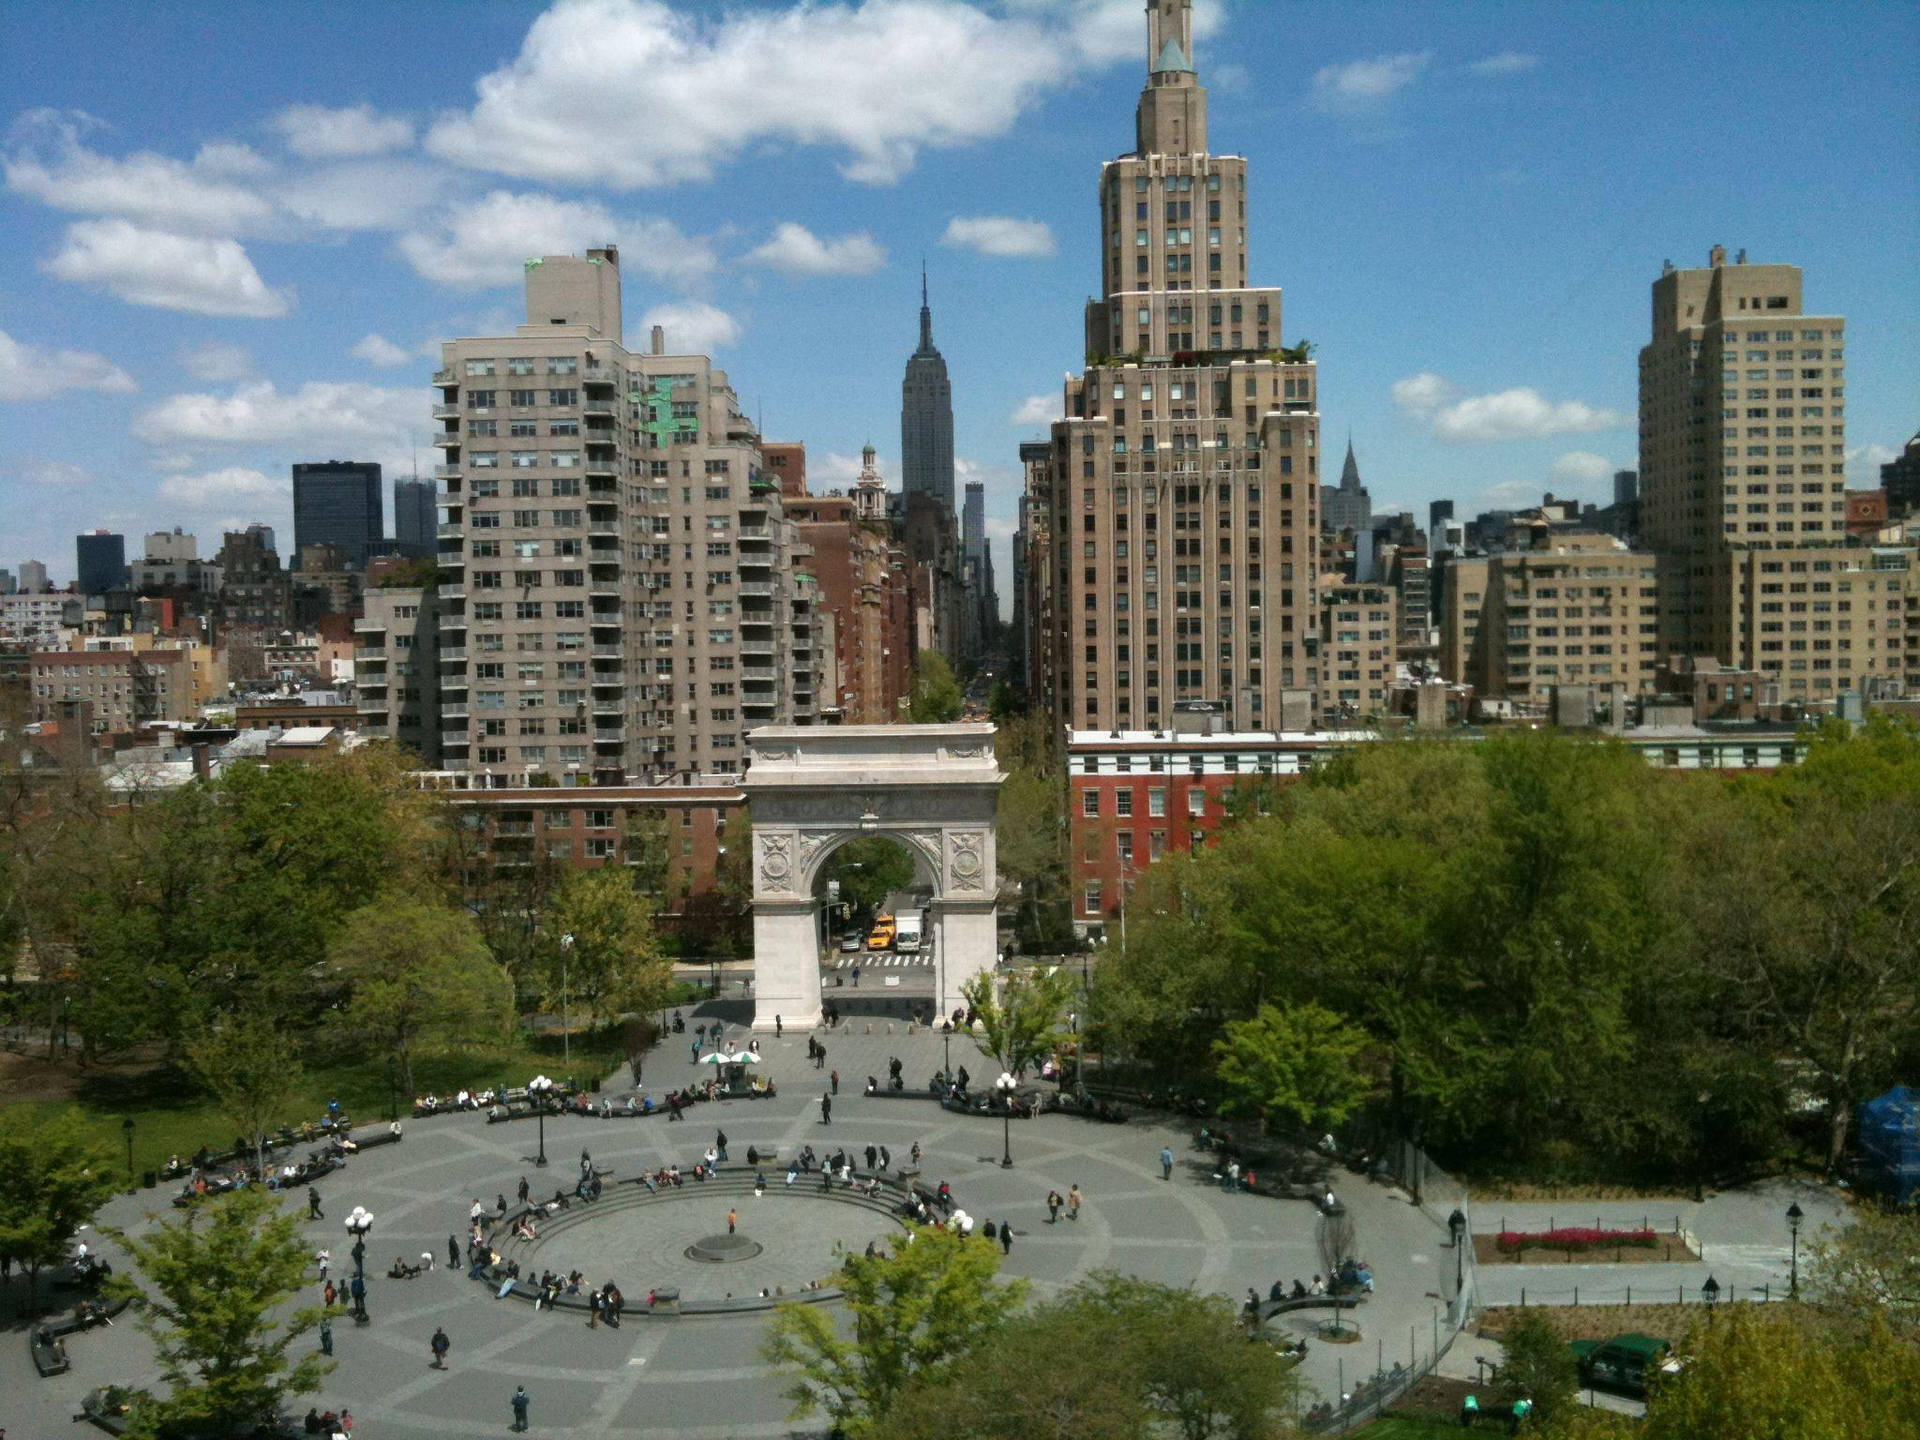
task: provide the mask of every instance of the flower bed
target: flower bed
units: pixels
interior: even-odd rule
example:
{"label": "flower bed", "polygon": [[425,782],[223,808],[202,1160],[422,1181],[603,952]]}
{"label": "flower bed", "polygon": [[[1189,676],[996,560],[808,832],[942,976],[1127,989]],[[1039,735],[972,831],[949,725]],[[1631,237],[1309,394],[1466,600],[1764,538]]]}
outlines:
{"label": "flower bed", "polygon": [[1633,1229],[1621,1230],[1590,1227],[1562,1227],[1543,1232],[1501,1232],[1496,1238],[1496,1249],[1505,1254],[1517,1254],[1526,1249],[1548,1249],[1571,1253],[1590,1250],[1629,1247],[1653,1249],[1660,1245],[1661,1237],[1653,1229]]}

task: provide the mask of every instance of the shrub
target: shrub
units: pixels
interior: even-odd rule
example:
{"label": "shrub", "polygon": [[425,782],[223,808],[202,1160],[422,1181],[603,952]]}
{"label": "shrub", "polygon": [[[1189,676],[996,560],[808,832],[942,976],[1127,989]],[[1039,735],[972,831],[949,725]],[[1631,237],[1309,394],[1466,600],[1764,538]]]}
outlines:
{"label": "shrub", "polygon": [[1497,1248],[1503,1253],[1515,1253],[1528,1248],[1548,1248],[1572,1252],[1623,1247],[1656,1248],[1660,1242],[1659,1234],[1651,1229],[1616,1230],[1592,1227],[1562,1227],[1543,1232],[1502,1231],[1497,1238]]}

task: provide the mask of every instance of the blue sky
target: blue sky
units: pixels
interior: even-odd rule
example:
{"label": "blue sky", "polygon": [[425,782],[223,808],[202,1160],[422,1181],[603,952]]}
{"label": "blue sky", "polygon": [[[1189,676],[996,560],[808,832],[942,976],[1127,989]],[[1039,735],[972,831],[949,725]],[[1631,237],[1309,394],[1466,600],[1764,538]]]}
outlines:
{"label": "blue sky", "polygon": [[[332,456],[427,464],[434,341],[517,322],[524,256],[620,241],[630,341],[661,311],[673,335],[711,345],[770,438],[805,440],[819,488],[846,479],[866,439],[897,476],[899,379],[915,338],[919,259],[927,257],[965,475],[986,480],[996,535],[1011,532],[1021,440],[1038,437],[1079,354],[1083,300],[1098,283],[1094,192],[1100,161],[1129,149],[1145,41],[1138,0],[890,0],[801,6],[613,0],[248,6],[12,0],[0,90],[0,567],[36,556],[64,583],[80,529],[189,527],[210,553],[222,528],[260,518],[290,534],[289,463]],[[1701,266],[1712,243],[1804,267],[1809,310],[1849,317],[1849,476],[1858,486],[1920,425],[1920,156],[1911,78],[1920,71],[1920,12],[1909,4],[1311,4],[1224,0],[1202,7],[1201,78],[1211,87],[1213,148],[1250,156],[1253,283],[1283,286],[1285,338],[1317,343],[1325,426],[1336,443],[1351,431],[1377,509],[1452,495],[1466,512],[1554,492],[1604,500],[1612,469],[1635,464],[1635,366],[1661,261]]]}

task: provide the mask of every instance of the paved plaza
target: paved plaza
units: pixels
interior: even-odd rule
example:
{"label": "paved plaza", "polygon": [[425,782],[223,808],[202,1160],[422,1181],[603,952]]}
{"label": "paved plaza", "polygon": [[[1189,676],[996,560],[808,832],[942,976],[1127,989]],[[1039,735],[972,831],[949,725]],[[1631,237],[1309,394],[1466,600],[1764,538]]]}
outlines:
{"label": "paved plaza", "polygon": [[[840,1030],[811,1032],[829,1047],[824,1070],[808,1064],[805,1032],[759,1037],[778,1098],[696,1105],[686,1121],[567,1118],[546,1122],[547,1171],[533,1167],[539,1127],[531,1120],[492,1125],[473,1112],[407,1121],[403,1143],[365,1151],[320,1185],[327,1219],[306,1226],[315,1247],[329,1246],[340,1275],[348,1247],[340,1219],[357,1204],[376,1217],[368,1251],[370,1325],[335,1322],[337,1370],[314,1401],[353,1410],[362,1437],[483,1436],[505,1431],[514,1385],[528,1387],[536,1435],[766,1437],[819,1431],[819,1421],[789,1423],[780,1376],[759,1359],[764,1314],[652,1317],[639,1313],[650,1285],[680,1285],[690,1296],[798,1283],[832,1271],[835,1242],[857,1248],[889,1227],[885,1216],[792,1193],[701,1198],[690,1182],[673,1204],[642,1204],[558,1230],[539,1264],[582,1269],[593,1285],[612,1278],[628,1297],[627,1324],[590,1330],[579,1312],[535,1310],[445,1267],[448,1236],[464,1234],[469,1206],[513,1195],[523,1174],[538,1195],[577,1178],[582,1148],[616,1180],[674,1161],[688,1171],[724,1127],[736,1167],[751,1145],[781,1155],[885,1144],[900,1166],[917,1140],[926,1183],[946,1182],[976,1221],[1013,1222],[1015,1242],[1002,1274],[1029,1278],[1042,1297],[1103,1268],[1234,1297],[1321,1271],[1312,1205],[1220,1191],[1192,1140],[1192,1125],[1149,1116],[1110,1125],[1059,1114],[1011,1123],[1012,1168],[1001,1168],[1002,1122],[947,1113],[925,1098],[863,1098],[863,1082],[899,1055],[910,1086],[921,1089],[943,1060],[942,1038],[854,1008],[883,996],[828,987],[845,1012]],[[1322,1396],[1375,1367],[1429,1355],[1454,1278],[1443,1218],[1341,1171],[1334,1183],[1355,1218],[1359,1250],[1376,1275],[1377,1292],[1354,1315],[1365,1337],[1353,1346],[1311,1345],[1303,1374]],[[19,1330],[0,1353],[0,1425],[16,1438],[66,1435],[84,1393],[107,1382],[149,1383],[154,1374],[150,1344],[128,1320],[72,1339],[68,1375],[36,1378]],[[682,1253],[697,1239],[724,1231],[729,1203],[764,1254],[739,1264],[705,1265]],[[704,1078],[682,1036],[668,1038],[642,1066],[653,1092]],[[171,1194],[159,1189],[111,1201],[102,1218],[138,1230]],[[1045,1196],[1078,1183],[1087,1199],[1080,1221],[1048,1224]],[[410,1281],[383,1278],[391,1260],[434,1252],[438,1267]],[[442,1325],[453,1343],[447,1371],[429,1368],[428,1339]],[[843,1080],[830,1126],[820,1124],[819,1099],[834,1068]],[[983,1081],[991,1066],[960,1036],[951,1055]],[[746,1005],[711,1001],[687,1022],[721,1011],[745,1035]],[[1324,1312],[1302,1312],[1274,1322],[1308,1334]],[[1162,1181],[1157,1156],[1164,1143],[1180,1158],[1171,1183]],[[784,1166],[768,1167],[769,1186],[784,1189]]]}

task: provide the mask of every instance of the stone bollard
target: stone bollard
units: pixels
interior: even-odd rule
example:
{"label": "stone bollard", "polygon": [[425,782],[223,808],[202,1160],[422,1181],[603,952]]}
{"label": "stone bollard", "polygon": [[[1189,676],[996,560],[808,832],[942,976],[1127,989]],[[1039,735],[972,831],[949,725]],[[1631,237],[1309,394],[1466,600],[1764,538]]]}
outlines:
{"label": "stone bollard", "polygon": [[867,1035],[873,1034],[873,1027],[871,1022],[866,1022],[864,1033]]}
{"label": "stone bollard", "polygon": [[888,1020],[886,1028],[886,1033],[891,1036],[894,1032],[894,1023]]}

